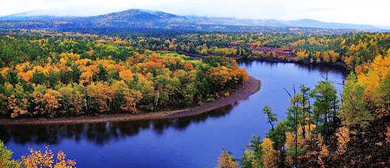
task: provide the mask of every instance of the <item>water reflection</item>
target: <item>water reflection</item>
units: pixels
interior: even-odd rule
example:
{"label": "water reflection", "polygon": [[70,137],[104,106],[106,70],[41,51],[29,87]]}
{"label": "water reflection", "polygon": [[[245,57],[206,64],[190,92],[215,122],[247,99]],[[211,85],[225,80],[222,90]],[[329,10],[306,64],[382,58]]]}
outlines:
{"label": "water reflection", "polygon": [[43,125],[25,126],[21,125],[15,126],[6,126],[0,125],[0,139],[6,143],[11,141],[16,144],[25,144],[30,143],[46,145],[53,145],[58,144],[65,139],[73,140],[77,142],[84,139],[89,141],[97,145],[102,146],[111,141],[120,140],[118,139],[134,136],[141,132],[142,130],[151,129],[158,135],[162,135],[164,131],[170,128],[173,128],[177,130],[183,131],[192,124],[201,123],[212,118],[219,118],[225,116],[230,113],[234,105],[229,105],[197,116],[187,117],[176,119],[168,119],[152,121],[128,122],[111,122],[103,123],[81,124],[48,125]]}
{"label": "water reflection", "polygon": [[252,66],[258,66],[253,63],[259,63],[264,65],[272,69],[275,68],[277,68],[277,66],[283,66],[290,65],[296,67],[300,70],[302,71],[306,71],[311,72],[311,71],[323,73],[333,73],[338,74],[341,72],[342,72],[344,76],[348,75],[348,71],[345,69],[341,67],[325,65],[320,64],[314,65],[308,64],[292,63],[276,62],[258,61],[240,60],[242,61],[238,61],[238,64],[242,65],[247,68],[252,68]]}

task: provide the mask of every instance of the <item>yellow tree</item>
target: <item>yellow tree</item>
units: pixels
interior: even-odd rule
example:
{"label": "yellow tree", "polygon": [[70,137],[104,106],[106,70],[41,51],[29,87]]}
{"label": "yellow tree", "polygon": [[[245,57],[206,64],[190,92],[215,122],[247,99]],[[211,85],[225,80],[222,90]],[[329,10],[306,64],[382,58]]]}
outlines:
{"label": "yellow tree", "polygon": [[15,118],[20,116],[28,114],[28,109],[29,105],[28,96],[23,88],[23,87],[18,84],[15,85],[15,87],[12,85],[8,83],[5,83],[4,86],[5,89],[8,94],[7,102],[8,104],[8,110],[12,111],[11,112],[11,118]]}
{"label": "yellow tree", "polygon": [[50,89],[49,88],[43,96],[43,99],[45,103],[45,105],[44,112],[48,114],[49,116],[53,116],[54,115],[53,112],[60,107],[61,107],[61,104],[59,102],[62,97],[61,93],[55,90]]}
{"label": "yellow tree", "polygon": [[46,167],[51,168],[74,168],[76,164],[77,163],[73,160],[66,160],[66,154],[61,151],[56,155],[56,159],[54,159],[55,156],[52,151],[48,149],[43,153],[41,151],[37,151],[33,149],[30,149],[30,154],[27,156],[23,156],[21,162],[21,167],[30,168]]}
{"label": "yellow tree", "polygon": [[130,89],[124,81],[117,81],[113,83],[111,87],[114,94],[114,98],[116,106],[120,106],[120,110],[128,112],[136,113],[136,105],[139,100],[142,99],[142,94],[141,92]]}
{"label": "yellow tree", "polygon": [[87,93],[89,97],[88,100],[88,104],[91,109],[96,111],[99,112],[106,112],[110,110],[111,109],[110,106],[113,100],[113,92],[110,86],[105,82],[96,82],[98,83],[93,83],[87,86],[86,89]]}
{"label": "yellow tree", "polygon": [[83,84],[88,84],[92,82],[92,80],[93,72],[89,71],[86,71],[82,73],[80,77],[80,83]]}
{"label": "yellow tree", "polygon": [[303,60],[307,58],[308,58],[309,55],[305,52],[307,51],[301,50],[299,50],[296,55],[297,55],[298,59]]}
{"label": "yellow tree", "polygon": [[328,52],[328,53],[330,57],[331,62],[333,62],[333,63],[337,61],[339,59],[340,55],[341,54],[336,53],[336,52],[332,50]]}
{"label": "yellow tree", "polygon": [[120,71],[119,74],[120,78],[124,80],[132,80],[133,79],[133,75],[132,71],[128,70],[122,70],[124,71]]}
{"label": "yellow tree", "polygon": [[218,159],[218,161],[217,168],[238,168],[238,165],[231,156],[231,154],[227,151],[225,150],[224,149]]}
{"label": "yellow tree", "polygon": [[33,71],[29,70],[26,72],[19,72],[17,75],[21,78],[27,83],[29,83],[31,78],[33,75]]}
{"label": "yellow tree", "polygon": [[78,115],[82,112],[82,110],[85,106],[85,96],[82,92],[83,89],[81,88],[85,88],[81,85],[73,84],[69,84],[67,85],[62,87],[57,90],[61,93],[62,97],[63,103],[62,103],[64,110],[68,111],[71,113]]}
{"label": "yellow tree", "polygon": [[270,168],[278,167],[277,162],[277,153],[273,148],[273,144],[270,138],[265,137],[262,144],[262,148],[264,152],[263,158],[263,162],[265,166],[265,167]]}
{"label": "yellow tree", "polygon": [[0,71],[0,75],[1,74],[3,78],[6,78],[7,75],[10,70],[10,68],[6,67],[4,68]]}

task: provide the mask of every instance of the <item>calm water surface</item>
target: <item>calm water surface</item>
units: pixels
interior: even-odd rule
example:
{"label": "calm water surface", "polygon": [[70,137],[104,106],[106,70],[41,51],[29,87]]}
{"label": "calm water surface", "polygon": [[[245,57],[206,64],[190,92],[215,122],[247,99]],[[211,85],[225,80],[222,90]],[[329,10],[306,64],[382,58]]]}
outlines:
{"label": "calm water surface", "polygon": [[[34,148],[43,150],[46,145],[55,151],[63,150],[69,158],[76,159],[78,167],[104,168],[111,167],[192,167],[196,168],[205,167],[215,167],[221,149],[226,149],[232,152],[236,158],[240,156],[253,135],[264,136],[270,127],[261,110],[264,105],[268,105],[277,113],[279,118],[283,119],[289,103],[287,95],[283,88],[292,89],[294,84],[297,88],[301,83],[313,88],[319,80],[326,78],[337,83],[342,83],[344,78],[342,72],[338,70],[325,68],[312,68],[290,63],[247,62],[249,63],[240,63],[241,67],[246,68],[251,75],[262,81],[261,90],[247,99],[231,105],[200,116],[170,120],[164,120],[149,122],[135,122],[113,123],[66,125],[34,126],[18,126],[8,127],[0,126],[0,138],[14,153],[14,157],[17,158],[28,153],[28,148]],[[341,85],[335,84],[338,90],[342,89]]]}

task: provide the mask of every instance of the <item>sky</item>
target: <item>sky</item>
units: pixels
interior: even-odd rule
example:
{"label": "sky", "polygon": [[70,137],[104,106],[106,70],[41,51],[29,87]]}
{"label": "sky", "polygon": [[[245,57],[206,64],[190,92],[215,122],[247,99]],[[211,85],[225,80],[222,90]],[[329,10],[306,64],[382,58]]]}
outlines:
{"label": "sky", "polygon": [[390,10],[386,8],[390,7],[390,0],[372,0],[368,1],[364,0],[0,0],[0,16],[2,16],[30,11],[36,11],[36,13],[47,13],[59,16],[67,15],[74,16],[86,16],[102,14],[135,8],[153,10],[157,10],[180,15],[191,15],[217,17],[231,17],[245,19],[271,19],[284,20],[307,19],[312,19],[328,22],[364,24],[386,27],[390,27]]}

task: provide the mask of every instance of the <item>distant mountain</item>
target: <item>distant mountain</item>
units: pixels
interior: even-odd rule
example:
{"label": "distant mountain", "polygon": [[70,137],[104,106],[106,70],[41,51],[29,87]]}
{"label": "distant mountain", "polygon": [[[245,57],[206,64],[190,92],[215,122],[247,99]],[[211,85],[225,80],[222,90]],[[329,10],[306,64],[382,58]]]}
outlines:
{"label": "distant mountain", "polygon": [[286,27],[288,26],[284,24],[279,21],[270,19],[271,20],[260,20],[242,19],[218,17],[207,17],[191,16],[187,16],[188,19],[192,22],[199,24],[203,24],[220,25],[227,25],[246,26],[265,26],[282,27]]}
{"label": "distant mountain", "polygon": [[82,17],[75,17],[46,15],[45,12],[30,12],[0,17],[0,27],[17,29],[24,28],[79,28],[145,28],[168,29],[194,30],[207,31],[255,31],[265,29],[260,27],[270,27],[289,28],[293,27],[308,28],[331,29],[345,29],[369,31],[380,31],[382,29],[374,26],[366,25],[334,23],[329,23],[308,19],[286,21],[272,20],[259,20],[243,19],[229,18],[211,17],[189,16],[182,16],[159,11],[154,11],[138,9],[132,9],[124,11],[105,14],[96,16]]}
{"label": "distant mountain", "polygon": [[256,20],[246,19],[226,18],[208,17],[188,16],[189,19],[194,22],[200,24],[213,24],[226,25],[249,26],[262,26],[285,27],[305,27],[310,28],[333,29],[345,29],[368,30],[380,30],[381,28],[369,25],[352,24],[334,23],[328,23],[310,19],[306,19],[286,21],[282,21],[270,19]]}
{"label": "distant mountain", "polygon": [[291,27],[309,27],[316,28],[335,29],[348,29],[367,30],[379,30],[380,28],[373,26],[369,25],[353,24],[334,23],[330,23],[322,22],[316,20],[308,19],[303,19],[299,20],[295,20],[284,22],[287,25]]}
{"label": "distant mountain", "polygon": [[176,15],[158,11],[152,11],[137,9],[132,9],[124,11],[118,12],[105,14],[96,16],[84,17],[78,16],[80,17],[72,16],[58,16],[46,14],[41,11],[35,11],[16,14],[0,17],[0,21],[30,21],[51,20],[72,19],[72,17],[76,21],[94,21],[117,22],[119,21],[124,22],[141,22],[160,21],[172,19],[178,19],[182,17],[177,15]]}
{"label": "distant mountain", "polygon": [[163,22],[178,19],[184,19],[186,18],[180,16],[163,12],[157,11],[151,11],[136,9],[132,9],[124,11],[113,13],[90,17],[84,19],[91,20],[98,22],[107,22],[111,23],[118,22],[148,22]]}
{"label": "distant mountain", "polygon": [[62,17],[47,15],[32,15],[29,13],[19,13],[21,14],[16,14],[0,17],[0,21],[44,21],[57,20],[61,20],[71,18],[69,17]]}
{"label": "distant mountain", "polygon": [[83,21],[88,23],[94,27],[121,27],[125,28],[129,27],[146,28],[162,28],[170,24],[181,23],[189,23],[185,17],[177,15],[167,13],[159,11],[153,11],[137,9],[132,9],[124,11],[112,13],[96,16],[80,18],[78,21]]}

